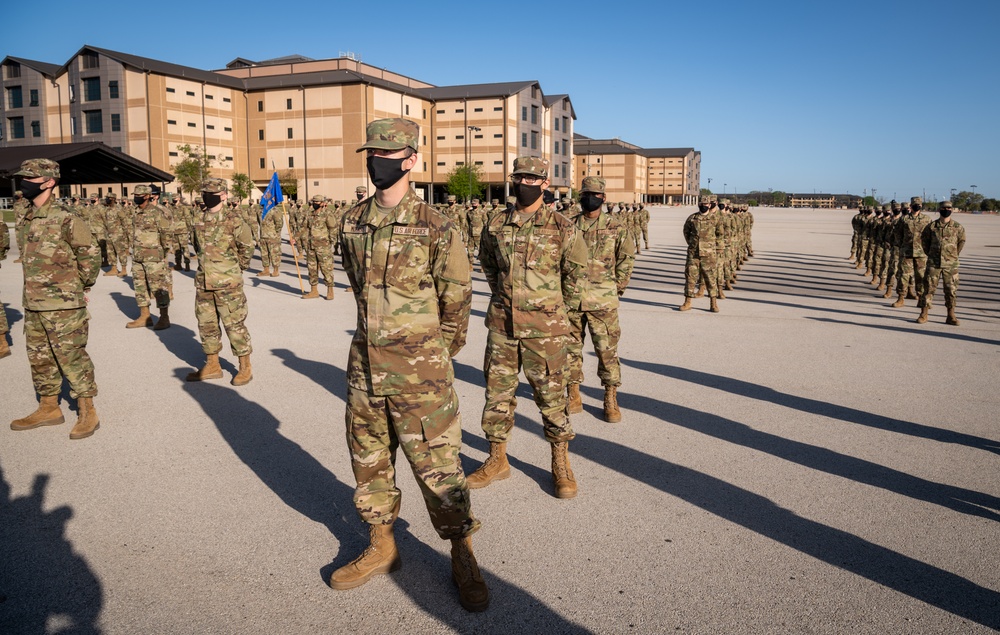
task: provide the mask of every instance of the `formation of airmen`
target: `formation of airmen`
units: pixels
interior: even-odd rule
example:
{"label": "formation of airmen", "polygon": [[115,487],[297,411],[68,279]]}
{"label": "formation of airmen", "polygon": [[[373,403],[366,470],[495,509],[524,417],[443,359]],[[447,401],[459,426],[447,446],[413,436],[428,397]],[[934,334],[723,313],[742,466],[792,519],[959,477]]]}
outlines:
{"label": "formation of airmen", "polygon": [[895,308],[904,307],[906,299],[915,299],[921,312],[915,321],[922,324],[927,321],[939,279],[943,282],[947,313],[946,324],[958,326],[960,322],[955,314],[957,303],[959,256],[965,244],[965,229],[950,217],[954,208],[949,200],[942,203],[938,207],[939,219],[933,220],[922,212],[923,202],[921,197],[912,197],[909,204],[892,201],[886,205],[862,206],[851,220],[853,230],[850,258],[857,269],[865,268],[864,276],[871,276],[870,283],[884,293],[883,298],[890,298],[894,292],[898,298],[891,306]]}
{"label": "formation of airmen", "polygon": [[707,292],[710,302],[710,312],[719,312],[717,299],[726,299],[725,291],[733,290],[737,282],[738,273],[747,259],[753,256],[752,233],[754,218],[747,205],[732,205],[729,199],[718,200],[717,195],[703,195],[699,203],[699,210],[687,218],[683,227],[684,238],[688,246],[685,267],[684,303],[678,307],[681,312],[691,310],[693,299],[703,297]]}

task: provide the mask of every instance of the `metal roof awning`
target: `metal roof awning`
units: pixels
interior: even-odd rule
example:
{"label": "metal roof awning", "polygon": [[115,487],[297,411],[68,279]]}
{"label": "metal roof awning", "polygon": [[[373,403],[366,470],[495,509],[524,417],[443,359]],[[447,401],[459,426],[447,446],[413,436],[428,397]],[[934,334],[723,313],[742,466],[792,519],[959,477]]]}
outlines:
{"label": "metal roof awning", "polygon": [[60,185],[80,185],[110,183],[168,183],[174,180],[174,175],[156,168],[99,142],[40,145],[0,148],[0,178],[9,179],[19,170],[22,162],[29,159],[47,158],[60,163]]}

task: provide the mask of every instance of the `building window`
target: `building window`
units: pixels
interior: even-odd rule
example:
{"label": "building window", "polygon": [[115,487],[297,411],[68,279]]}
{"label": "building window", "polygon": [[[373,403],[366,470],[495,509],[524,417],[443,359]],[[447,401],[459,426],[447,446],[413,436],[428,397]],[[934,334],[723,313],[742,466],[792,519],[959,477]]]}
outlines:
{"label": "building window", "polygon": [[554,168],[554,176],[555,178],[559,178],[560,174],[559,170],[560,166],[557,164],[553,166]]}
{"label": "building window", "polygon": [[88,51],[81,55],[82,69],[94,69],[99,68],[99,57],[97,53]]}
{"label": "building window", "polygon": [[210,94],[206,94],[205,97],[206,100],[214,100],[214,96]]}
{"label": "building window", "polygon": [[483,112],[483,108],[479,107],[478,108],[474,108],[474,112]]}
{"label": "building window", "polygon": [[501,106],[497,106],[499,107],[494,107],[494,112],[501,112],[503,111],[503,107]]}
{"label": "building window", "polygon": [[108,88],[109,86],[109,98],[114,99],[119,99],[119,85],[117,80],[113,81],[109,81]]}
{"label": "building window", "polygon": [[96,78],[86,78],[82,79],[82,83],[84,91],[84,101],[90,102],[91,101],[99,101],[101,98],[101,93],[100,78],[94,77]]}
{"label": "building window", "polygon": [[231,98],[227,97],[224,97],[223,100],[224,103],[231,103]]}
{"label": "building window", "polygon": [[557,140],[554,144],[554,154],[559,154],[559,143]]}
{"label": "building window", "polygon": [[483,164],[483,162],[481,161],[474,161],[474,164],[478,166],[484,165]]}
{"label": "building window", "polygon": [[216,159],[216,155],[207,155],[208,160],[214,160]]}
{"label": "building window", "polygon": [[293,139],[293,128],[289,127],[288,129],[287,127],[287,138],[289,139]]}
{"label": "building window", "polygon": [[522,133],[521,137],[521,146],[526,148],[527,146],[527,133]]}
{"label": "building window", "polygon": [[77,134],[77,119],[75,116],[71,116],[70,124],[71,132],[71,136]]}
{"label": "building window", "polygon": [[68,87],[69,99],[71,103],[75,102],[76,97],[75,92],[75,84],[70,83]]}
{"label": "building window", "polygon": [[294,157],[289,157],[288,160],[288,167],[290,168],[294,168]]}
{"label": "building window", "polygon": [[121,115],[117,113],[113,113],[111,116],[111,132],[117,132],[121,131]]}
{"label": "building window", "polygon": [[191,91],[186,91],[186,95],[188,96],[192,96],[192,97],[196,96],[195,92]]}
{"label": "building window", "polygon": [[39,95],[37,89],[31,89],[29,92],[29,106],[35,107],[39,105]]}
{"label": "building window", "polygon": [[474,137],[476,139],[482,139],[483,137],[483,135],[481,134],[475,134]]}
{"label": "building window", "polygon": [[423,135],[422,140],[422,145],[425,146],[427,145],[427,139],[426,135]]}
{"label": "building window", "polygon": [[265,164],[265,158],[260,158],[259,161],[259,166],[262,170],[263,169],[266,167]]}
{"label": "building window", "polygon": [[563,151],[562,153],[565,157],[568,153],[568,142],[565,138],[563,141]]}
{"label": "building window", "polygon": [[166,90],[167,93],[174,93],[176,92],[174,88],[170,87],[167,87]]}
{"label": "building window", "polygon": [[427,164],[425,160],[423,163],[423,171],[427,172]]}
{"label": "building window", "polygon": [[215,128],[215,126],[210,124],[208,125],[206,125],[206,129],[209,130],[214,130]]}
{"label": "building window", "polygon": [[568,132],[569,130],[569,121],[568,117],[562,117],[563,124],[562,127],[562,131],[564,132]]}
{"label": "building window", "polygon": [[40,121],[32,121],[30,125],[32,137],[41,137],[40,130]]}
{"label": "building window", "polygon": [[224,127],[224,132],[232,132],[232,128],[230,127]]}
{"label": "building window", "polygon": [[538,133],[535,131],[531,131],[531,149],[537,149],[538,141]]}
{"label": "building window", "polygon": [[427,118],[426,111],[426,109],[422,109],[422,118],[425,119]]}
{"label": "building window", "polygon": [[495,160],[494,163],[494,165],[501,165],[504,163],[500,160]]}
{"label": "building window", "polygon": [[289,98],[287,99],[286,100],[286,109],[288,110],[292,110],[292,100],[293,99]]}
{"label": "building window", "polygon": [[555,131],[559,131],[559,118],[554,118],[554,129]]}
{"label": "building window", "polygon": [[456,135],[456,139],[458,140],[462,140],[464,139],[464,135]]}
{"label": "building window", "polygon": [[409,106],[408,104],[404,106],[404,111],[407,116],[409,115]]}
{"label": "building window", "polygon": [[171,157],[178,157],[179,155],[179,153],[175,151],[171,151],[167,154]]}
{"label": "building window", "polygon": [[465,162],[463,161],[457,161],[456,164],[456,166],[464,166],[465,164]]}
{"label": "building window", "polygon": [[503,134],[501,133],[497,133],[492,137],[497,138],[502,138],[503,136]]}
{"label": "building window", "polygon": [[167,124],[170,125],[176,125],[176,120],[167,120]]}
{"label": "building window", "polygon": [[445,110],[441,109],[436,111],[437,114],[445,114]]}
{"label": "building window", "polygon": [[522,106],[522,118],[521,116],[522,121],[527,121],[527,106]]}
{"label": "building window", "polygon": [[446,137],[442,135],[441,136],[437,136],[437,140],[445,140]]}
{"label": "building window", "polygon": [[231,156],[226,156],[225,155],[224,160],[231,161],[233,160],[233,157]]}
{"label": "building window", "polygon": [[6,65],[6,75],[7,79],[15,79],[21,77],[21,71],[20,64],[12,61],[9,61]]}
{"label": "building window", "polygon": [[8,108],[21,108],[23,105],[22,94],[22,90],[21,86],[15,86],[7,88]]}
{"label": "building window", "polygon": [[531,123],[533,124],[537,124],[538,122],[538,107],[533,105],[532,107],[531,105]]}
{"label": "building window", "polygon": [[103,132],[102,110],[95,110],[93,111],[84,111],[86,130],[86,134],[96,134]]}
{"label": "building window", "polygon": [[259,129],[258,132],[258,140],[262,141],[265,139],[264,135],[264,131],[263,129]]}
{"label": "building window", "polygon": [[456,114],[459,114],[464,113],[464,108],[459,108],[455,110]]}
{"label": "building window", "polygon": [[442,167],[443,167],[447,164],[446,163],[442,161],[443,162],[437,162],[437,166]]}
{"label": "building window", "polygon": [[189,127],[194,128],[196,127],[196,123],[192,122],[188,122],[187,125]]}
{"label": "building window", "polygon": [[258,99],[257,106],[257,111],[259,112],[263,112],[264,110],[264,106],[263,101],[259,100]]}

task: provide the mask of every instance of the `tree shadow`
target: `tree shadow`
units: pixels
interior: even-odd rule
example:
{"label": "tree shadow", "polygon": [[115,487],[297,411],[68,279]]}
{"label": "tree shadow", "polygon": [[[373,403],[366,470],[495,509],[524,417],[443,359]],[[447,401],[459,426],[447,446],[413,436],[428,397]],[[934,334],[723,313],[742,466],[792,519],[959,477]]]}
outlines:
{"label": "tree shadow", "polygon": [[1000,593],[943,569],[933,566],[846,532],[800,516],[765,497],[711,476],[599,437],[578,434],[572,445],[573,453],[677,498],[717,516],[826,563],[958,616],[1000,630]]}
{"label": "tree shadow", "polygon": [[55,627],[61,633],[99,634],[98,621],[104,600],[101,583],[84,558],[73,550],[73,546],[65,536],[66,526],[73,514],[73,509],[65,505],[46,512],[44,498],[49,479],[48,474],[36,474],[30,495],[11,499],[11,490],[0,468],[0,546],[0,620],[0,632],[9,634],[40,635],[51,633]]}
{"label": "tree shadow", "polygon": [[[706,387],[710,387],[751,399],[768,402],[779,406],[890,432],[946,443],[961,445],[994,453],[1000,454],[1000,441],[891,418],[860,410],[780,392],[768,387],[736,379],[669,365],[622,358],[620,363],[664,377],[669,377]],[[631,400],[630,394],[626,393],[622,396]],[[652,399],[653,405],[663,403]]]}

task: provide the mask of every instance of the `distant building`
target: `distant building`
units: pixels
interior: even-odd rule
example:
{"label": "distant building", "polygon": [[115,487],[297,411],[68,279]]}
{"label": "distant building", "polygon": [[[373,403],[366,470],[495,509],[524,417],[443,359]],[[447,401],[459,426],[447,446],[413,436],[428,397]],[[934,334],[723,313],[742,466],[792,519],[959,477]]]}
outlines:
{"label": "distant building", "polygon": [[577,134],[574,141],[575,168],[574,187],[578,189],[586,176],[600,176],[606,180],[607,199],[611,201],[632,203],[637,202],[664,204],[692,204],[697,201],[700,190],[700,171],[701,153],[691,148],[655,148],[647,149],[618,139],[604,140],[593,139]]}

